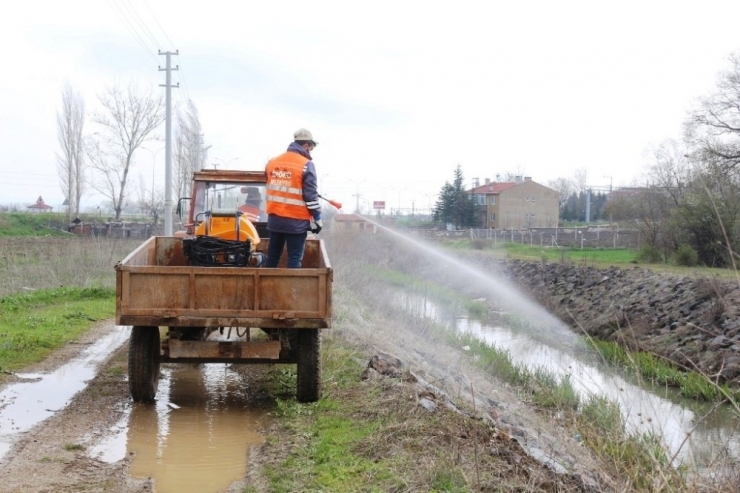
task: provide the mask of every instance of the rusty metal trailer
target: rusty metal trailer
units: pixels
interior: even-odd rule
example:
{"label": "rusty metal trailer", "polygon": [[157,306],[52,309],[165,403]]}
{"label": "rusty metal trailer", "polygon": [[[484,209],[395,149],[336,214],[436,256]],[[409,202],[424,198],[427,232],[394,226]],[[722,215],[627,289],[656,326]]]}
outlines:
{"label": "rusty metal trailer", "polygon": [[[183,247],[183,237],[151,237],[116,265],[116,324],[132,326],[129,348],[129,387],[134,401],[153,401],[156,395],[161,363],[223,362],[228,363],[297,363],[297,399],[302,402],[316,401],[321,395],[320,362],[320,330],[331,326],[332,269],[322,240],[308,238],[301,269],[284,269],[285,254],[280,268],[240,267],[206,267],[189,265]],[[216,329],[232,337],[216,339],[206,337]],[[262,329],[266,336],[254,339],[252,328]],[[263,238],[259,246],[266,249],[267,240]]]}

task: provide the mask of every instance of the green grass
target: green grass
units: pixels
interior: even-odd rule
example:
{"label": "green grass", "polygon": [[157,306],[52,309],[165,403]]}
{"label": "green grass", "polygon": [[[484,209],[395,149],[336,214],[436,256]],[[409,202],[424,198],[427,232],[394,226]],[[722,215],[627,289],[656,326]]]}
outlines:
{"label": "green grass", "polygon": [[[357,419],[355,414],[364,408],[361,399],[346,400],[336,395],[359,384],[361,370],[355,360],[359,357],[357,353],[340,345],[334,339],[324,339],[323,360],[324,399],[312,404],[299,404],[293,399],[277,399],[273,415],[291,431],[299,445],[292,452],[282,464],[267,467],[266,474],[273,492],[311,491],[372,491],[381,492],[391,490],[400,484],[396,474],[390,464],[394,459],[375,460],[363,453],[362,448],[383,424],[383,419]],[[294,377],[286,373],[283,368],[277,367],[272,371],[278,373],[272,382],[281,382],[277,389],[294,384]]]}
{"label": "green grass", "polygon": [[672,467],[659,437],[651,435],[628,435],[617,404],[602,397],[593,396],[585,403],[576,420],[576,425],[584,443],[599,456],[613,463],[625,483],[624,491],[685,491],[690,488],[681,474],[680,470]]}
{"label": "green grass", "polygon": [[112,289],[92,288],[65,288],[35,291],[25,294],[0,298],[0,368],[4,371],[15,371],[33,363],[40,361],[55,349],[74,339],[87,330],[97,321],[112,317],[115,312],[115,293]]}
{"label": "green grass", "polygon": [[570,409],[575,411],[581,405],[580,397],[573,387],[569,377],[559,378],[552,373],[542,368],[531,370],[525,366],[513,362],[508,352],[490,345],[475,336],[470,334],[447,331],[446,342],[455,347],[466,347],[476,365],[518,389],[540,408],[560,410]]}
{"label": "green grass", "polygon": [[639,251],[626,248],[596,248],[590,247],[580,248],[564,247],[556,248],[501,241],[494,244],[493,240],[469,239],[455,239],[441,242],[445,248],[461,250],[483,250],[499,257],[539,262],[553,262],[586,263],[598,266],[623,265],[633,265],[636,261]]}
{"label": "green grass", "polygon": [[66,232],[59,230],[64,228],[66,224],[66,215],[55,213],[28,213],[14,212],[12,213],[0,213],[0,236],[67,236]]}
{"label": "green grass", "polygon": [[[633,268],[636,264],[655,272],[698,277],[704,276],[717,277],[724,279],[738,280],[738,273],[731,269],[717,268],[702,266],[687,267],[674,265],[669,263],[646,263],[638,260],[639,251],[623,248],[585,248],[581,249],[569,247],[556,248],[525,245],[517,243],[499,243],[495,249],[488,240],[484,240],[486,247],[482,249],[495,257],[520,260],[532,262],[565,263],[577,264],[599,268],[607,268],[613,266],[625,268]],[[475,247],[474,242],[479,240],[460,239],[448,241],[442,243],[446,248],[462,250],[482,250]]]}
{"label": "green grass", "polygon": [[629,264],[634,263],[638,252],[627,248],[585,248],[581,249],[575,248],[546,248],[535,246],[524,245],[513,243],[507,243],[502,247],[508,257],[528,260],[554,262],[560,262],[567,261],[573,263],[592,263],[602,265],[606,264],[611,265]]}
{"label": "green grass", "polygon": [[[264,467],[265,476],[269,483],[267,491],[286,493],[296,491],[353,492],[418,491],[441,492],[496,491],[552,491],[547,488],[530,486],[544,478],[559,484],[542,465],[529,458],[513,458],[520,450],[508,435],[466,414],[450,411],[441,402],[433,413],[423,410],[417,403],[418,388],[404,379],[378,376],[365,381],[361,380],[362,367],[356,363],[364,357],[358,350],[348,348],[346,342],[327,336],[322,349],[324,396],[317,404],[299,404],[293,399],[278,399],[273,415],[281,431],[269,434],[266,446],[285,451],[284,456]],[[492,458],[486,451],[491,447],[505,452]],[[248,493],[258,491],[253,486],[242,490]],[[535,481],[525,470],[541,479]],[[523,460],[520,470],[518,460]]]}
{"label": "green grass", "polygon": [[589,344],[596,349],[606,362],[624,367],[630,371],[641,376],[656,385],[663,385],[678,388],[684,397],[707,401],[724,401],[728,396],[736,401],[740,400],[740,392],[725,385],[718,385],[703,375],[693,371],[686,371],[651,353],[635,351],[630,351],[622,346],[615,342],[589,339]]}

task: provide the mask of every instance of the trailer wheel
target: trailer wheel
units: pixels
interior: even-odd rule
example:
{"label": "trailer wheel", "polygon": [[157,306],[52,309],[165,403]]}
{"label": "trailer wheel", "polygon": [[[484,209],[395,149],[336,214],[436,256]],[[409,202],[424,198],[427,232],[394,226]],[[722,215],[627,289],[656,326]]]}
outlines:
{"label": "trailer wheel", "polygon": [[321,396],[321,370],[320,347],[320,333],[319,329],[298,329],[297,334],[297,400],[300,402],[316,402]]}
{"label": "trailer wheel", "polygon": [[130,396],[136,402],[153,402],[157,391],[160,369],[160,335],[158,327],[142,326],[133,326],[129,343],[128,366]]}

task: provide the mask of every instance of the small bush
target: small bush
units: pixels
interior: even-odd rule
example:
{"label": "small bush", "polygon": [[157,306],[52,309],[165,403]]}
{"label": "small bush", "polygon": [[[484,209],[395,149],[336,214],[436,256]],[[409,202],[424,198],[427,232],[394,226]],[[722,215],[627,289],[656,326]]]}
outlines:
{"label": "small bush", "polygon": [[673,261],[675,265],[679,266],[683,266],[692,267],[698,265],[698,254],[695,249],[688,245],[681,245],[676,251],[673,256]]}
{"label": "small bush", "polygon": [[663,262],[663,256],[659,250],[654,246],[648,245],[641,248],[637,258],[640,262],[649,263],[659,263]]}

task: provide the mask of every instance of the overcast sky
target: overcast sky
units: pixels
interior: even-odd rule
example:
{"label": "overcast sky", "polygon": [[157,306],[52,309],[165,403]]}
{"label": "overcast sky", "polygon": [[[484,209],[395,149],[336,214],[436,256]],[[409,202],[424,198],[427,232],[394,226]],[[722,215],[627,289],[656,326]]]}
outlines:
{"label": "overcast sky", "polygon": [[[229,168],[262,169],[267,159],[282,152],[299,126],[310,129],[320,144],[313,153],[323,194],[354,206],[357,191],[364,201],[385,200],[389,206],[427,208],[460,163],[467,183],[517,171],[542,184],[587,168],[592,186],[625,185],[637,179],[650,159],[645,149],[668,138],[679,138],[687,109],[713,89],[718,72],[728,67],[727,55],[740,50],[739,1],[573,1],[569,0],[493,1],[304,1],[77,0],[55,1],[4,2],[0,23],[0,204],[34,202],[39,195],[57,209],[64,199],[56,172],[56,115],[64,82],[69,80],[84,96],[89,112],[97,108],[97,96],[117,79],[155,86],[165,80],[156,67],[166,61],[156,50],[178,50],[174,103],[192,99],[200,111],[206,145],[211,145],[211,163],[229,163]],[[158,152],[154,169],[152,155],[141,151],[132,173],[163,184],[164,152]],[[83,197],[83,209],[99,204],[102,197]],[[164,144],[148,144],[154,152]]]}

